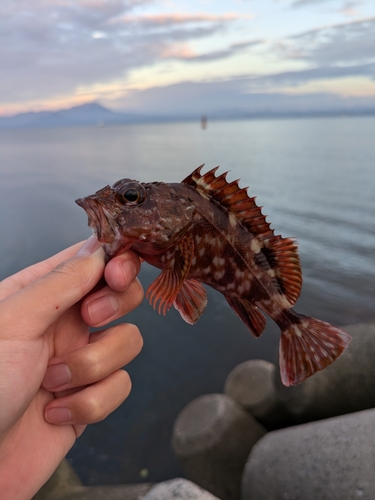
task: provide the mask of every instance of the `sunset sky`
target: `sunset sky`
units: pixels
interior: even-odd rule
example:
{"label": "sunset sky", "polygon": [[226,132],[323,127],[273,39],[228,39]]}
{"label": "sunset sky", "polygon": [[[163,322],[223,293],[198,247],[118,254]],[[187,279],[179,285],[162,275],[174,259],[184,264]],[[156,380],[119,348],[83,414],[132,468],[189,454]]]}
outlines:
{"label": "sunset sky", "polygon": [[21,112],[64,108],[96,100],[112,110],[143,113],[160,113],[175,110],[182,112],[195,106],[206,113],[224,107],[234,109],[249,105],[260,109],[298,107],[323,108],[328,105],[375,106],[375,0],[158,0],[2,0],[0,4],[0,114],[9,115]]}

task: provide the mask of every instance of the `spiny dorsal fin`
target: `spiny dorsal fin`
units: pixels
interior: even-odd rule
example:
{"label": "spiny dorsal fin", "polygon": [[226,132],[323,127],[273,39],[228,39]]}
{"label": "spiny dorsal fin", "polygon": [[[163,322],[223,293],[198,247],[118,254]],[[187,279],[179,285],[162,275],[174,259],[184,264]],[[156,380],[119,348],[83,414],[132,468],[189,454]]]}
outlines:
{"label": "spiny dorsal fin", "polygon": [[201,170],[205,164],[203,164],[181,182],[192,187],[204,197],[214,200],[221,206],[227,209],[240,223],[261,240],[268,239],[274,236],[274,233],[261,210],[262,207],[257,206],[255,202],[255,197],[249,197],[247,193],[247,188],[240,188],[237,180],[229,183],[226,179],[227,171],[216,178],[215,173],[219,167],[213,169],[202,175]]}
{"label": "spiny dorsal fin", "polygon": [[302,275],[296,241],[290,238],[284,238],[275,235],[265,217],[255,202],[255,198],[250,198],[247,193],[247,188],[240,188],[237,180],[229,183],[226,179],[227,171],[216,178],[217,167],[202,175],[201,171],[204,165],[201,165],[182,182],[192,187],[205,197],[214,200],[229,211],[236,219],[254,235],[259,243],[260,253],[274,271],[275,277],[279,283],[281,289],[292,305],[296,302],[300,294],[302,283]]}

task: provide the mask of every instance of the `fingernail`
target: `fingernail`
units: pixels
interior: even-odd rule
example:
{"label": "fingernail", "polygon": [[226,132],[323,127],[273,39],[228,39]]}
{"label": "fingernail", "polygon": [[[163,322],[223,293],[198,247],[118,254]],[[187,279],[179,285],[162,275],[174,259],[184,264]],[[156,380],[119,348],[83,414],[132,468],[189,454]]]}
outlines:
{"label": "fingernail", "polygon": [[88,303],[88,313],[92,321],[93,325],[99,324],[113,317],[118,312],[119,308],[118,304],[114,297],[106,295]]}
{"label": "fingernail", "polygon": [[96,252],[101,246],[101,244],[97,239],[96,235],[91,235],[86,241],[77,253],[78,256],[89,256]]}
{"label": "fingernail", "polygon": [[68,383],[71,381],[71,373],[69,367],[64,363],[62,364],[52,365],[47,368],[42,384],[44,388],[49,389],[56,387],[59,387]]}
{"label": "fingernail", "polygon": [[54,407],[56,408],[51,408],[46,410],[45,414],[45,418],[49,423],[56,424],[60,424],[71,421],[71,414],[69,409],[65,407]]}

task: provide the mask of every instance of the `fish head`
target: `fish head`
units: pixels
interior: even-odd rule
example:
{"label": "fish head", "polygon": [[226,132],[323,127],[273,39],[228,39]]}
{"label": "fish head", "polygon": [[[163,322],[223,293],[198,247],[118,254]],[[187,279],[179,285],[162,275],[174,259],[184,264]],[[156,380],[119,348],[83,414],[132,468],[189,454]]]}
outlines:
{"label": "fish head", "polygon": [[110,186],[106,186],[92,195],[75,200],[77,204],[85,210],[88,216],[88,224],[103,246],[106,253],[110,258],[117,255],[132,247],[141,253],[148,254],[159,254],[175,244],[191,224],[194,208],[190,198],[181,194],[178,185],[155,182],[156,183],[143,183],[129,179],[123,179]]}

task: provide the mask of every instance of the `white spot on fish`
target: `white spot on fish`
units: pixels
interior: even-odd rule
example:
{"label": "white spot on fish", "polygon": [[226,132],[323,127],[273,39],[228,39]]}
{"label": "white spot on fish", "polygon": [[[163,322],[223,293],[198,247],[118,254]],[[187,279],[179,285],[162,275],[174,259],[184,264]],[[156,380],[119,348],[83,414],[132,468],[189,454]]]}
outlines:
{"label": "white spot on fish", "polygon": [[269,269],[267,272],[269,276],[274,278],[276,275],[275,276],[275,271],[273,269]]}
{"label": "white spot on fish", "polygon": [[198,245],[199,245],[202,239],[200,235],[197,234],[195,237],[195,240]]}
{"label": "white spot on fish", "polygon": [[294,332],[297,337],[302,337],[301,331],[300,331],[296,325],[293,325]]}
{"label": "white spot on fish", "polygon": [[203,257],[203,256],[205,253],[205,249],[203,246],[199,251],[199,256],[202,257]]}
{"label": "white spot on fish", "polygon": [[291,305],[285,295],[279,294],[281,295],[277,295],[277,302],[281,310],[282,309],[288,309],[292,306]]}
{"label": "white spot on fish", "polygon": [[222,271],[216,271],[214,275],[215,279],[218,280],[222,279],[225,274],[225,269],[220,270]]}
{"label": "white spot on fish", "polygon": [[212,262],[217,267],[221,267],[225,265],[225,259],[217,256],[215,256]]}
{"label": "white spot on fish", "polygon": [[206,233],[204,237],[204,241],[206,245],[207,244],[214,245],[216,242],[215,238],[211,238],[213,237],[208,233]]}
{"label": "white spot on fish", "polygon": [[254,238],[251,243],[251,249],[254,253],[258,253],[260,252],[262,247],[260,243],[257,238]]}
{"label": "white spot on fish", "polygon": [[245,276],[245,272],[240,270],[241,269],[236,269],[235,273],[235,277],[238,279],[243,279]]}
{"label": "white spot on fish", "polygon": [[195,255],[192,259],[191,264],[194,266],[196,264],[197,260],[196,256]]}
{"label": "white spot on fish", "polygon": [[238,223],[237,220],[231,212],[229,212],[229,221],[231,226],[233,227],[237,226]]}

